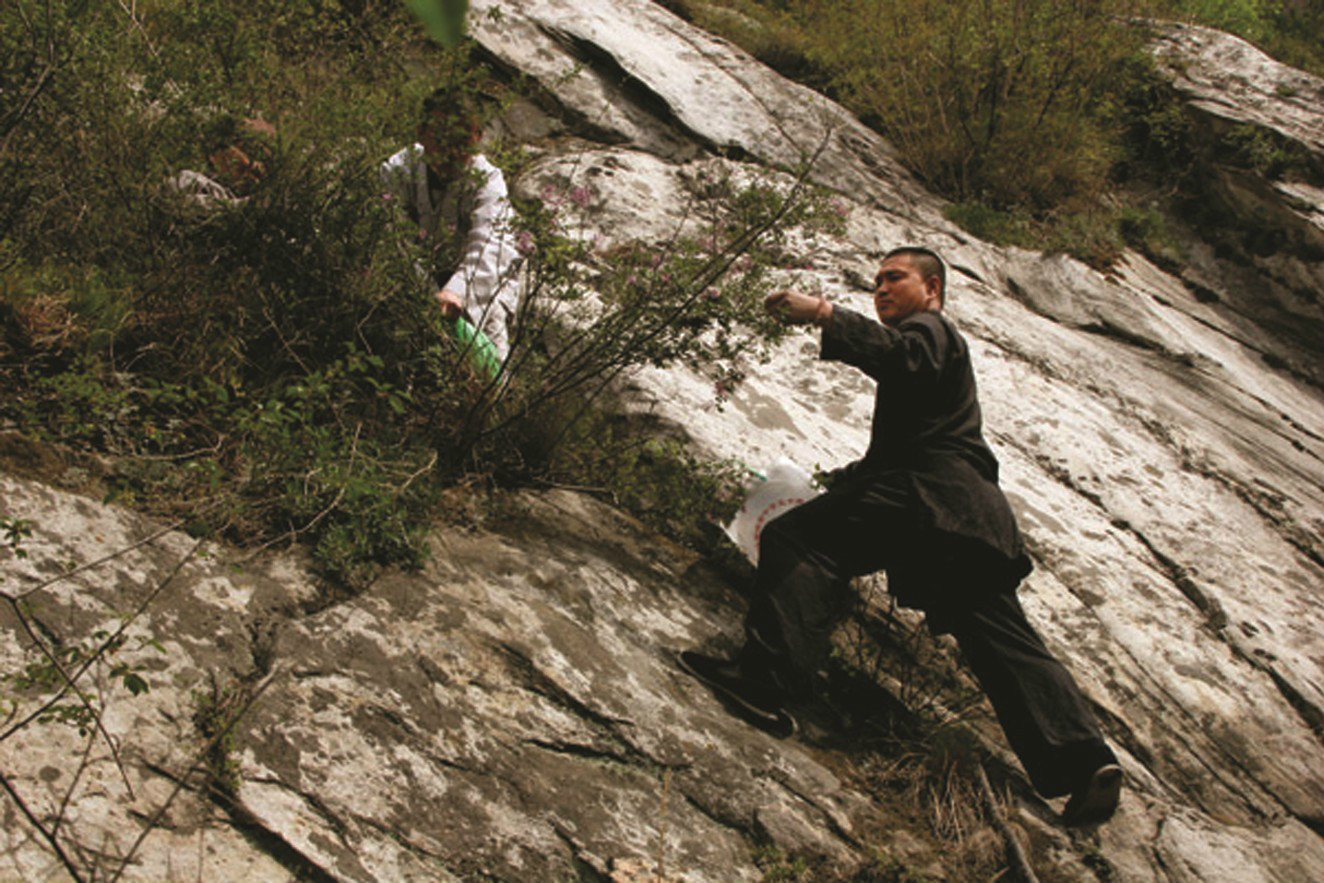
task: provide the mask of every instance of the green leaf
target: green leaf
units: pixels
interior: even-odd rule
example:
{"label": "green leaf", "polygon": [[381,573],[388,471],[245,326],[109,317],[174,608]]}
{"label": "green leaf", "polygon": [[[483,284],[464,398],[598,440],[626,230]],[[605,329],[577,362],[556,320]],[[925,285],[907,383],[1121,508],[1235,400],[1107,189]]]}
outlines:
{"label": "green leaf", "polygon": [[431,37],[446,48],[454,48],[458,46],[464,34],[464,21],[468,7],[468,0],[405,0],[406,5],[422,23]]}

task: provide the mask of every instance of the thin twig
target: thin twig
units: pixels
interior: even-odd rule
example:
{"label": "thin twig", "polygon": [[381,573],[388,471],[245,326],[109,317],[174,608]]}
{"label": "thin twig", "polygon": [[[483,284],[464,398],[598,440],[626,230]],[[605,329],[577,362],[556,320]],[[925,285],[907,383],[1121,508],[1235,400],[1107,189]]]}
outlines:
{"label": "thin twig", "polygon": [[[0,158],[8,152],[10,139],[45,87],[56,67],[54,38],[51,33],[54,25],[51,0],[46,1],[46,61],[44,69],[39,76],[36,84],[23,103],[11,116],[12,122],[7,121],[3,140],[0,144]],[[27,22],[29,30],[33,29],[31,23]],[[35,32],[32,38],[36,39]]]}
{"label": "thin twig", "polygon": [[80,760],[64,796],[61,801],[51,832],[53,836],[58,836],[59,830],[76,789],[79,781],[90,766],[90,758],[92,749],[96,741],[96,734],[88,734]]}
{"label": "thin twig", "polygon": [[671,785],[672,768],[668,767],[663,770],[662,788],[660,800],[656,876],[656,883],[666,883],[666,843],[668,812],[668,807]]}
{"label": "thin twig", "polygon": [[302,528],[291,532],[291,536],[306,533],[314,527],[331,512],[338,507],[345,494],[355,461],[357,459],[358,445],[363,424],[361,420],[356,426],[352,442],[346,479],[338,490],[336,495],[330,504],[315,516]]}
{"label": "thin twig", "polygon": [[395,490],[393,496],[398,498],[415,480],[434,468],[438,459],[438,454],[434,449],[427,463],[411,474],[407,478],[399,488]]}
{"label": "thin twig", "polygon": [[119,868],[110,879],[108,883],[116,883],[148,835],[158,827],[161,819],[186,785],[189,775],[201,767],[210,754],[230,732],[247,711],[252,707],[280,672],[278,667],[260,681],[243,703],[233,714],[222,729],[213,735],[204,745],[186,771],[177,780],[175,786],[165,800],[151,817],[138,837],[125,855]]}
{"label": "thin twig", "polygon": [[7,593],[0,592],[0,598],[11,601],[19,601],[54,584],[111,561],[154,541],[164,535],[180,528],[185,524],[185,519],[181,519],[126,547],[119,549],[100,558],[57,575],[35,586],[11,596]]}
{"label": "thin twig", "polygon": [[[248,554],[239,559],[240,563],[246,563],[256,557],[259,553],[284,540],[292,541],[302,534],[306,533],[314,527],[337,507],[345,495],[348,479],[339,488],[335,497],[328,506],[318,513],[306,524],[302,528],[294,527],[253,548]],[[349,469],[352,470],[357,456],[358,444],[363,424],[361,420],[356,426],[350,454]],[[305,490],[307,484],[305,480]]]}
{"label": "thin twig", "polygon": [[609,488],[592,486],[570,484],[552,481],[544,479],[535,479],[536,484],[544,488],[566,490],[597,495],[614,497],[613,492]]}
{"label": "thin twig", "polygon": [[154,58],[159,57],[159,52],[152,42],[136,12],[136,2],[131,6],[125,3],[124,0],[118,0],[119,6],[129,17],[134,27],[138,32],[148,50]]}
{"label": "thin twig", "polygon": [[4,596],[18,615],[21,625],[64,679],[64,685],[45,703],[19,722],[0,732],[0,742],[4,741],[54,706],[70,689],[74,692],[93,715],[99,730],[104,735],[113,757],[128,785],[127,777],[120,763],[116,747],[104,729],[99,715],[76,687],[76,681],[107,652],[109,647],[119,642],[122,635],[166,587],[182,568],[196,553],[203,541],[199,540],[176,564],[169,574],[147,595],[130,616],[123,619],[119,628],[104,640],[101,644],[72,675],[68,674],[32,629],[28,618],[23,615],[17,602],[11,596]]}
{"label": "thin twig", "polygon": [[1016,835],[1000,809],[982,763],[977,763],[974,767],[986,809],[1005,842],[1009,859],[1015,867],[1024,883],[1039,883],[1020,840]]}
{"label": "thin twig", "polygon": [[49,831],[45,827],[26,804],[6,776],[0,771],[0,785],[8,794],[23,815],[36,830],[49,844],[52,850],[76,883],[82,883],[85,879],[58,841],[53,832]]}

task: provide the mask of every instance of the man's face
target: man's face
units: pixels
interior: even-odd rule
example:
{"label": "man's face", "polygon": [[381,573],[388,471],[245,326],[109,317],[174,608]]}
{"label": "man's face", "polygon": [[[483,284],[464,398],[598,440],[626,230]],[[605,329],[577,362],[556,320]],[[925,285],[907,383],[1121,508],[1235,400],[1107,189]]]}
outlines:
{"label": "man's face", "polygon": [[873,296],[876,313],[882,323],[892,326],[919,312],[937,310],[941,307],[939,278],[935,275],[924,278],[912,263],[909,255],[901,254],[886,259],[881,265],[876,275]]}
{"label": "man's face", "polygon": [[466,168],[478,142],[478,133],[472,130],[466,131],[462,137],[455,137],[456,127],[440,115],[435,115],[418,128],[418,142],[423,145],[425,162],[436,174],[445,179],[454,178]]}

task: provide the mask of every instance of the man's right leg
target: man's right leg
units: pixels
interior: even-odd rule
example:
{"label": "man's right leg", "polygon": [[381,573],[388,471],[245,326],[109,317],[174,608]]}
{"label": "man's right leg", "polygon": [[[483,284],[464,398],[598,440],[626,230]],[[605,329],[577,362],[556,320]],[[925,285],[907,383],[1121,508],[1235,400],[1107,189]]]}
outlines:
{"label": "man's right leg", "polygon": [[858,564],[860,550],[877,550],[880,520],[889,506],[879,506],[877,501],[890,499],[883,493],[867,494],[858,489],[848,492],[830,491],[767,523],[760,537],[760,560],[745,625],[746,642],[734,659],[725,660],[690,652],[680,654],[680,666],[754,714],[750,720],[775,732],[783,730],[784,703],[792,697],[808,694],[828,652],[830,634],[840,612],[842,589],[852,567],[881,568],[883,563]]}
{"label": "man's right leg", "polygon": [[861,478],[832,489],[767,523],[759,539],[760,559],[746,624],[747,642],[742,655],[754,664],[772,668],[799,691],[808,689],[827,659],[831,633],[842,613],[849,578],[884,569],[895,550],[906,548],[912,534],[908,512],[910,482],[891,483],[885,477]]}

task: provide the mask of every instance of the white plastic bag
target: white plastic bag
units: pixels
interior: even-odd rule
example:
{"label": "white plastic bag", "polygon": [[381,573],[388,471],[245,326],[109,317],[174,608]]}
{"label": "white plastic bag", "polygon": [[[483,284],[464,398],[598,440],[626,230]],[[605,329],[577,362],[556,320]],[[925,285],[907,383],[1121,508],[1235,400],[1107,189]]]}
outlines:
{"label": "white plastic bag", "polygon": [[750,488],[744,503],[726,530],[751,562],[757,565],[759,542],[764,527],[768,522],[821,493],[821,489],[814,484],[811,474],[790,460],[783,458],[776,461],[768,470],[765,478],[756,479]]}

